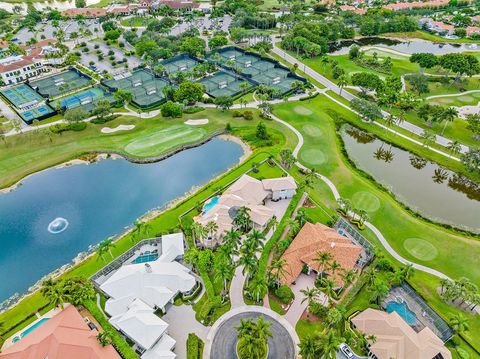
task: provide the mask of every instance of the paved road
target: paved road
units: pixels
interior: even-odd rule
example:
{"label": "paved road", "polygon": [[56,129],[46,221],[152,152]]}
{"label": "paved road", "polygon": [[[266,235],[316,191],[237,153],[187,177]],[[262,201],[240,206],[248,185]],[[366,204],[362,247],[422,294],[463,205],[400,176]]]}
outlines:
{"label": "paved road", "polygon": [[229,358],[236,358],[237,330],[234,328],[240,324],[240,319],[257,318],[263,315],[267,321],[272,322],[271,330],[273,337],[269,339],[268,344],[269,350],[268,359],[295,359],[295,346],[294,342],[286,328],[276,320],[268,315],[255,312],[245,312],[236,315],[226,320],[218,329],[213,340],[210,355],[210,359]]}
{"label": "paved road", "polygon": [[[295,58],[278,47],[274,45],[272,51],[283,59],[291,64],[297,64],[299,69],[320,83],[328,89],[334,92],[349,101],[351,101],[357,97],[347,91],[343,91],[334,83]],[[414,134],[421,136],[425,132],[422,128],[407,121],[404,121],[396,125]],[[446,148],[452,140],[436,134],[436,142]],[[469,147],[462,144],[460,152],[465,153],[469,151]],[[277,43],[281,41],[278,37],[272,35],[272,42]],[[388,112],[382,110],[383,116],[389,116]]]}

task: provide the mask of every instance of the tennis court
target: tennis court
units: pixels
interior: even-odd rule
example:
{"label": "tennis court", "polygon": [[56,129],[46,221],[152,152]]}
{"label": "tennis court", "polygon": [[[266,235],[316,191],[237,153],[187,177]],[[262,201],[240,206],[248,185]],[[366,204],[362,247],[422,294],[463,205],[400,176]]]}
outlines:
{"label": "tennis court", "polygon": [[89,86],[91,79],[86,75],[80,72],[73,70],[67,70],[67,71],[51,76],[46,77],[35,81],[30,81],[30,86],[34,89],[41,95],[45,97],[52,98],[57,97],[70,92]]}
{"label": "tennis court", "polygon": [[145,69],[141,69],[133,72],[125,74],[114,79],[110,79],[103,82],[103,84],[113,91],[120,89],[132,92],[132,102],[139,107],[144,108],[154,106],[159,104],[165,100],[163,92],[164,87],[168,86],[168,82],[162,79],[157,77],[151,72]]}
{"label": "tennis court", "polygon": [[167,74],[171,75],[175,75],[179,72],[184,72],[192,70],[195,66],[199,64],[200,62],[188,56],[184,55],[181,55],[174,58],[161,62],[161,65],[163,65]]}
{"label": "tennis court", "polygon": [[36,92],[29,86],[25,84],[17,86],[4,90],[0,92],[14,107],[21,110],[36,106],[40,102],[44,101],[44,98]]}
{"label": "tennis court", "polygon": [[116,101],[111,94],[99,87],[95,87],[77,93],[75,94],[60,98],[51,102],[51,106],[55,108],[59,108],[59,103],[61,108],[66,110],[78,107],[80,106],[87,111],[91,111],[96,105],[100,100],[108,100],[113,105]]}
{"label": "tennis court", "polygon": [[54,115],[55,111],[55,110],[48,105],[44,104],[37,107],[35,107],[24,112],[19,112],[20,117],[27,123],[30,124],[35,120],[40,120]]}
{"label": "tennis court", "polygon": [[[259,84],[263,84],[275,89],[280,90],[282,94],[286,93],[292,90],[292,84],[296,81],[306,82],[304,78],[291,74],[290,70],[282,66],[277,61],[261,58],[258,54],[251,53],[235,48],[224,48],[209,54],[207,57],[209,61],[213,61],[217,60],[221,65],[239,72],[244,76]],[[220,60],[217,59],[220,55]]]}
{"label": "tennis court", "polygon": [[[205,77],[198,82],[202,84],[206,87],[206,92],[211,96],[215,98],[225,96],[234,96],[238,94],[251,88],[253,85],[249,82],[240,77],[237,77],[233,75],[223,71],[218,71],[212,75]],[[246,82],[250,85],[247,89],[243,89],[241,84]]]}

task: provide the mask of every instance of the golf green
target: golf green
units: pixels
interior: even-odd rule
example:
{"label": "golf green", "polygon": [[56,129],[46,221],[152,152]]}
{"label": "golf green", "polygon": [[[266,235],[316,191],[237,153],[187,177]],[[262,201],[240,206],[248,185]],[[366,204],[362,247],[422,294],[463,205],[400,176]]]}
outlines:
{"label": "golf green", "polygon": [[325,154],[320,150],[314,149],[308,149],[301,151],[300,155],[302,160],[308,165],[320,165],[326,162],[327,158]]}
{"label": "golf green", "polygon": [[125,151],[133,155],[140,156],[144,156],[152,153],[153,148],[157,153],[161,153],[177,146],[202,139],[206,133],[204,129],[189,127],[191,126],[174,126],[169,128],[154,132],[146,136],[142,136],[128,143],[125,147]]}
{"label": "golf green", "polygon": [[309,115],[313,114],[313,111],[303,106],[295,106],[293,110],[295,111],[295,113],[302,115]]}
{"label": "golf green", "polygon": [[380,207],[381,204],[379,198],[367,191],[360,191],[355,193],[352,197],[352,201],[355,208],[363,209],[364,210],[368,212],[373,212],[377,211]]}
{"label": "golf green", "polygon": [[407,238],[403,243],[404,248],[413,256],[418,259],[425,261],[431,261],[437,257],[438,252],[435,246],[429,242],[420,238],[412,238]]}
{"label": "golf green", "polygon": [[307,124],[302,127],[304,133],[309,136],[314,137],[321,137],[322,135],[322,131],[317,127],[313,125]]}

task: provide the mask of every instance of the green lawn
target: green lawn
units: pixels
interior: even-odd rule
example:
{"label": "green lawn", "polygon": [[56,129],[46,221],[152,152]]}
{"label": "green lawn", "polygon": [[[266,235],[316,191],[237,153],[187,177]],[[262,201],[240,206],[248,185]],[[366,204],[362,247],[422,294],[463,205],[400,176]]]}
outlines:
{"label": "green lawn", "polygon": [[[370,220],[384,235],[394,249],[402,256],[413,261],[439,270],[454,278],[465,276],[480,286],[480,268],[476,264],[480,258],[480,242],[472,238],[463,236],[412,216],[386,192],[380,189],[369,180],[361,175],[346,162],[340,150],[340,143],[335,131],[334,118],[338,121],[355,115],[345,110],[323,96],[319,96],[314,99],[302,102],[300,109],[298,103],[291,103],[276,105],[274,111],[276,115],[294,125],[304,136],[305,143],[300,152],[299,158],[306,166],[315,167],[317,171],[326,176],[334,183],[343,197],[360,203],[359,207],[368,211]],[[442,315],[447,318],[454,309],[446,305],[442,306],[438,297],[433,298],[440,279],[421,273],[415,276],[414,284],[423,296],[430,295],[429,302],[433,302]],[[434,259],[421,260],[412,255],[405,247],[405,242],[410,238],[420,238],[433,245],[438,253]],[[329,188],[316,187],[313,192],[314,198],[325,203],[331,208],[337,207]],[[471,330],[469,339],[480,349],[480,340],[474,336],[475,332]],[[480,328],[480,319],[471,318],[472,326]],[[379,243],[374,236],[366,232],[365,237],[377,244]],[[318,127],[318,136],[312,136],[311,126]],[[364,198],[370,197],[363,207],[359,198]]]}
{"label": "green lawn", "polygon": [[[468,106],[477,105],[480,101],[480,89],[476,92],[466,94],[458,93],[454,96],[447,96],[430,99],[427,100],[431,104],[445,106]],[[427,94],[428,97],[432,95]]]}
{"label": "green lawn", "polygon": [[121,25],[131,27],[142,27],[147,26],[149,21],[152,20],[152,17],[142,17],[136,16],[138,17],[132,17],[120,20]]}
{"label": "green lawn", "polygon": [[397,38],[402,39],[421,39],[433,42],[452,43],[477,43],[480,41],[466,38],[456,39],[447,39],[443,37],[430,33],[426,31],[419,30],[412,32],[390,33],[385,33],[380,36]]}

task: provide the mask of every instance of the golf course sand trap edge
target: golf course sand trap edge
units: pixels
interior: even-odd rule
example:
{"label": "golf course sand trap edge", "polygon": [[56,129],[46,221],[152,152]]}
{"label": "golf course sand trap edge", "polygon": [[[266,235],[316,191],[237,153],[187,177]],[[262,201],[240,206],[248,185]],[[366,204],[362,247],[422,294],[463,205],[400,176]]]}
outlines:
{"label": "golf course sand trap edge", "polygon": [[207,119],[199,119],[195,120],[188,120],[184,122],[184,124],[189,125],[194,125],[192,126],[208,124],[209,122],[209,120]]}
{"label": "golf course sand trap edge", "polygon": [[131,130],[135,128],[135,125],[120,125],[114,128],[104,127],[101,130],[101,132],[107,134],[116,132],[120,131],[124,131]]}

